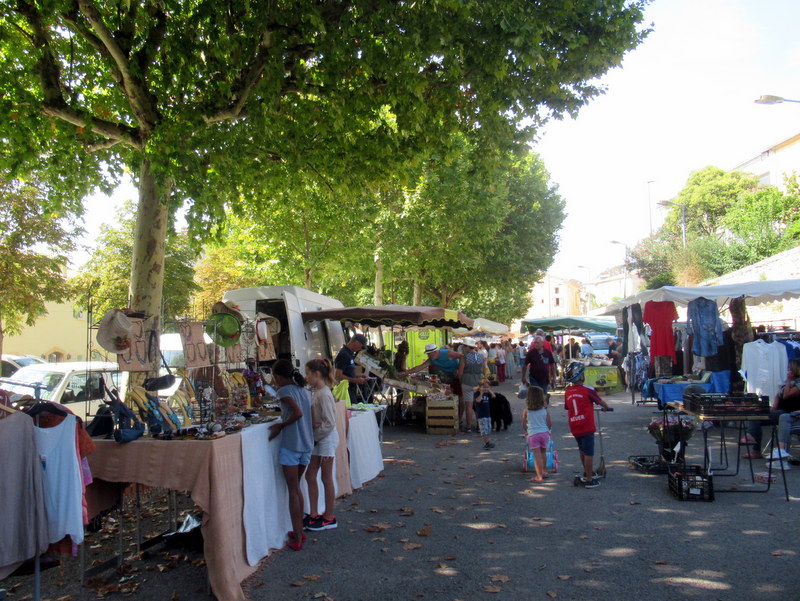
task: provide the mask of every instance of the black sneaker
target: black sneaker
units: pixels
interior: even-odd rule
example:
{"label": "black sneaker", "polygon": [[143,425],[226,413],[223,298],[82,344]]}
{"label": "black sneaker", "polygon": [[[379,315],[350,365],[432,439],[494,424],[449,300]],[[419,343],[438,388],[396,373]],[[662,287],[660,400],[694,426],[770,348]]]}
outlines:
{"label": "black sneaker", "polygon": [[336,518],[332,517],[330,520],[321,515],[322,516],[318,516],[310,522],[306,529],[310,531],[319,531],[333,529],[337,528]]}
{"label": "black sneaker", "polygon": [[309,514],[305,514],[303,518],[303,530],[308,530],[312,529],[308,526],[322,517],[318,515],[317,516],[313,516]]}
{"label": "black sneaker", "polygon": [[483,448],[484,450],[488,450],[494,448],[495,448],[495,444],[491,442],[486,442]]}
{"label": "black sneaker", "polygon": [[584,482],[584,487],[587,488],[595,488],[600,486],[600,481],[595,478],[592,479]]}

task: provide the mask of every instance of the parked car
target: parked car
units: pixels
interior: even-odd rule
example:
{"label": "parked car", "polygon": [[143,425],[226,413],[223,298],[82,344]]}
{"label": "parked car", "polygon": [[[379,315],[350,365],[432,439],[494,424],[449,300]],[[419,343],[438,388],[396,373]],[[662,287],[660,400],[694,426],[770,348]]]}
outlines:
{"label": "parked car", "polygon": [[46,363],[46,361],[34,355],[23,355],[3,354],[1,358],[2,365],[2,369],[0,372],[0,377],[9,377],[18,370],[23,367],[30,365]]}
{"label": "parked car", "polygon": [[66,406],[85,422],[89,418],[95,414],[102,403],[99,380],[102,375],[109,387],[120,387],[122,383],[122,375],[116,362],[71,362],[35,364],[20,368],[10,378],[0,378],[0,388],[11,394],[12,404],[27,395],[31,397],[62,404]]}
{"label": "parked car", "polygon": [[614,339],[617,337],[605,333],[595,332],[586,332],[582,337],[588,339],[593,349],[593,353],[596,355],[608,355],[608,345],[607,341],[609,338]]}

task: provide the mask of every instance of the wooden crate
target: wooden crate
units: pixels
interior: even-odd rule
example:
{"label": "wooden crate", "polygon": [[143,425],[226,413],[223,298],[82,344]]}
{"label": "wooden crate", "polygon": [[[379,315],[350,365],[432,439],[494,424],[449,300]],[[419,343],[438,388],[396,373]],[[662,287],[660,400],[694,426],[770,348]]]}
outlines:
{"label": "wooden crate", "polygon": [[433,400],[427,399],[426,404],[426,432],[429,434],[452,434],[456,432],[458,428],[458,400],[456,396],[451,395],[446,400]]}

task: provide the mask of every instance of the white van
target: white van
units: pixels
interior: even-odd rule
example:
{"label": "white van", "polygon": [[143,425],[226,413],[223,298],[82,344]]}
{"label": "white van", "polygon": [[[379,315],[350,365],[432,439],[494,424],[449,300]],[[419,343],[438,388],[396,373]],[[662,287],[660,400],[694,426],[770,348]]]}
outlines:
{"label": "white van", "polygon": [[280,330],[273,338],[277,358],[289,359],[295,367],[302,370],[308,360],[319,357],[333,359],[345,342],[342,324],[336,321],[317,321],[303,322],[301,313],[344,307],[340,301],[296,286],[264,286],[228,291],[223,296],[223,302],[232,301],[248,319],[255,320],[258,313],[277,318],[280,323]]}

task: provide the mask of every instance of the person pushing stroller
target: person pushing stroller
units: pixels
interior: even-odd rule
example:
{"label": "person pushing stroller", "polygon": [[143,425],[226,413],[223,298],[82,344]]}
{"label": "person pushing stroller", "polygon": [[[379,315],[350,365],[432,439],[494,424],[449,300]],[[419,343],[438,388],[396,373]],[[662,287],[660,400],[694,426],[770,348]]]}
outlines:
{"label": "person pushing stroller", "polygon": [[594,414],[594,404],[600,405],[604,411],[612,410],[593,388],[583,385],[585,365],[577,361],[569,364],[565,372],[564,376],[568,386],[565,393],[565,406],[568,412],[568,422],[570,430],[578,445],[584,475],[579,480],[585,488],[596,488],[601,484],[594,473],[593,467],[594,455],[594,435],[596,430]]}

